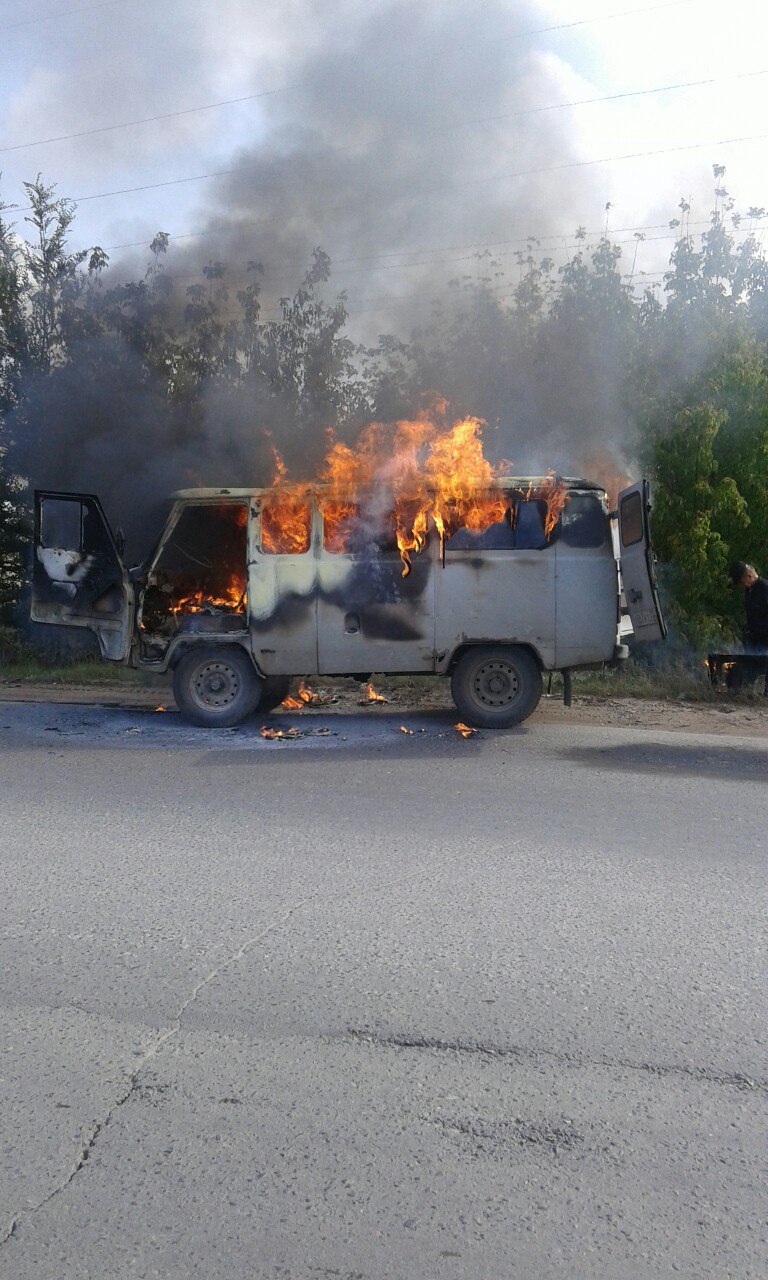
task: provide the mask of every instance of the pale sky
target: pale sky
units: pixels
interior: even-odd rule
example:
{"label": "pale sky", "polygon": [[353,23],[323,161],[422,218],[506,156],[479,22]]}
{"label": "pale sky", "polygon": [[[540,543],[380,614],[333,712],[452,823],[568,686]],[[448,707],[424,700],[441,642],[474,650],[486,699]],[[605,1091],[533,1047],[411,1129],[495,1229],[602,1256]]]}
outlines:
{"label": "pale sky", "polygon": [[[692,199],[692,224],[704,223],[712,206],[712,163],[727,165],[725,183],[739,209],[768,204],[768,136],[746,142],[723,142],[768,132],[768,21],[758,0],[702,1],[661,5],[648,0],[324,0],[204,0],[6,0],[0,8],[0,198],[24,206],[22,182],[38,172],[80,203],[75,232],[76,245],[102,244],[115,259],[162,228],[174,237],[167,270],[191,274],[211,255],[230,261],[261,260],[266,268],[266,292],[275,296],[292,287],[313,244],[326,247],[338,265],[335,280],[378,331],[391,325],[415,287],[435,298],[448,291],[449,279],[475,278],[486,269],[474,255],[487,244],[495,256],[491,277],[500,292],[514,284],[517,240],[534,233],[559,264],[571,249],[578,224],[599,233],[610,201],[609,228],[624,242],[624,269],[632,266],[634,228],[645,228],[636,269],[659,275],[671,245],[667,226],[682,196]],[[575,106],[557,105],[705,80],[712,83]],[[648,151],[669,153],[592,165],[584,162]],[[55,142],[42,140],[115,125],[127,126]],[[145,123],[128,123],[173,112],[185,114]],[[250,101],[209,106],[257,94]]]}

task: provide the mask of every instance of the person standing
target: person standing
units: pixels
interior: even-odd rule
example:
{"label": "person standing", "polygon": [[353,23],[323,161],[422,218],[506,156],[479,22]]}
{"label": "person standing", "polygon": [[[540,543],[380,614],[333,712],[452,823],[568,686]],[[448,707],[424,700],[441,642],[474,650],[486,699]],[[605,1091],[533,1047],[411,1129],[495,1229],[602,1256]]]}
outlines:
{"label": "person standing", "polygon": [[[745,653],[757,655],[768,655],[768,580],[759,576],[753,566],[745,562],[735,561],[729,566],[729,576],[733,585],[744,589],[745,625],[743,632],[743,640]],[[760,668],[765,670],[765,692],[768,696],[768,668]]]}
{"label": "person standing", "polygon": [[745,647],[753,651],[768,651],[768,580],[759,576],[753,566],[737,560],[729,567],[729,574],[732,584],[744,588],[745,618],[745,626],[743,636]]}

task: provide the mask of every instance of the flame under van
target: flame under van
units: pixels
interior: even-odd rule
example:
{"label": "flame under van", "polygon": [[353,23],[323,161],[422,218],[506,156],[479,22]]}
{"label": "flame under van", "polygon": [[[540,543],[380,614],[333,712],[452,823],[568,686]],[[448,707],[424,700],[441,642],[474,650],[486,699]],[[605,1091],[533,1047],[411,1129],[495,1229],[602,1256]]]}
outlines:
{"label": "flame under van", "polygon": [[540,701],[543,673],[562,671],[568,698],[571,671],[618,663],[628,654],[624,639],[658,640],[666,634],[655,581],[649,529],[648,484],[644,480],[620,492],[617,511],[611,513],[604,489],[583,480],[565,480],[556,520],[541,498],[542,478],[501,477],[482,499],[495,518],[481,528],[476,520],[454,529],[430,518],[407,554],[402,551],[380,495],[326,496],[319,485],[293,492],[289,502],[281,489],[191,489],[178,492],[153,553],[143,565],[129,569],[95,495],[36,491],[31,618],[36,622],[85,628],[95,632],[104,658],[160,674],[172,669],[175,701],[186,718],[197,725],[231,727],[256,710],[264,713],[280,705],[294,676],[352,676],[363,681],[372,673],[431,673],[449,677],[460,716],[476,726],[503,728],[524,721]]}

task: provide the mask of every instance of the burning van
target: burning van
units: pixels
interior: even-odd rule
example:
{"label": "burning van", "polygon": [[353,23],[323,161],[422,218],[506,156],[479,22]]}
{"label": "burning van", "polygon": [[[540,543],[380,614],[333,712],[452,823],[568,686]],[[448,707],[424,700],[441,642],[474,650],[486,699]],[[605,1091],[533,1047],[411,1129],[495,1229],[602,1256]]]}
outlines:
{"label": "burning van", "polygon": [[562,671],[568,699],[572,671],[617,662],[627,655],[624,637],[652,640],[665,636],[650,547],[648,488],[645,480],[623,490],[612,513],[604,489],[585,480],[544,477],[495,476],[481,487],[441,494],[427,486],[417,492],[383,483],[276,485],[263,489],[190,489],[176,493],[167,522],[147,563],[128,570],[96,496],[46,491],[36,492],[32,617],[36,622],[87,628],[96,633],[103,657],[160,674],[172,669],[176,702],[187,719],[200,726],[233,726],[254,711],[272,710],[285,699],[292,676],[367,676],[371,673],[434,673],[450,678],[453,697],[464,721],[496,729],[522,722],[538,705],[544,672]]}

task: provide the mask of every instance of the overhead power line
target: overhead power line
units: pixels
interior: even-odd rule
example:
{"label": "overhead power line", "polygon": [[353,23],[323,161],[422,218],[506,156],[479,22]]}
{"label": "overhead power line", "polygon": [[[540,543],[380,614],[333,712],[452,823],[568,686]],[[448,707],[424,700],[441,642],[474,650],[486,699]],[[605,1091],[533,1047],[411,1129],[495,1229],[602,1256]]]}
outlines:
{"label": "overhead power line", "polygon": [[[541,244],[551,241],[561,244],[564,238],[563,233],[531,233],[527,235],[492,241],[485,240],[459,245],[422,246],[333,260],[335,266],[341,263],[375,261],[397,257],[410,257],[433,253],[467,252],[471,250],[492,251],[511,245]],[[237,232],[253,228],[261,228],[281,219],[238,221],[227,223],[201,231],[168,235],[171,243],[185,240],[214,238],[229,230]],[[660,224],[640,224],[610,229],[610,236],[631,232],[666,231],[670,225],[668,221]],[[101,246],[107,251],[148,247],[148,238],[137,241]],[[710,226],[710,218],[690,222],[686,225],[699,227]],[[604,234],[601,230],[587,231],[587,237]],[[278,264],[282,266],[301,266],[300,262]]]}
{"label": "overhead power line", "polygon": [[284,91],[280,89],[274,89],[227,100],[223,100],[191,108],[182,109],[111,125],[96,127],[24,143],[0,147],[0,153],[6,153],[41,145],[75,139],[127,128],[147,123],[151,123],[207,111],[225,106],[244,103],[271,96]]}
{"label": "overhead power line", "polygon": [[[768,133],[755,135],[746,135],[730,138],[724,138],[669,147],[583,160],[510,172],[505,174],[506,179],[561,171],[589,166],[684,152],[768,139]],[[130,194],[225,176],[231,176],[241,170],[232,168],[227,170],[215,171],[110,191],[73,197],[73,202],[77,204],[124,194]],[[473,187],[499,181],[498,175],[473,181]],[[25,207],[18,212],[29,212],[31,207]]]}
{"label": "overhead power line", "polygon": [[[694,0],[672,0],[671,3],[659,4],[646,8],[629,10],[600,17],[582,19],[563,24],[532,30],[508,38],[518,39],[540,34],[596,23],[635,14],[640,14],[656,10],[677,7],[683,4],[690,4]],[[0,32],[60,19],[66,17],[108,8],[120,7],[126,0],[101,0],[100,3],[76,7],[21,20],[0,26]]]}
{"label": "overhead power line", "polygon": [[691,4],[695,0],[666,0],[668,2],[640,8],[635,8],[589,18],[578,19],[565,23],[529,30],[507,38],[511,40],[527,38],[532,36],[565,30],[625,17],[645,14],[661,10],[665,10]]}
{"label": "overhead power line", "polygon": [[[199,175],[147,184],[132,188],[118,189],[107,192],[75,197],[73,199],[76,204],[123,194],[128,194],[204,180],[224,176],[230,176],[237,172],[234,168],[222,171],[213,171]],[[26,208],[22,212],[28,212],[30,208]]]}
{"label": "overhead power line", "polygon": [[[333,259],[332,281],[335,285],[339,278],[361,275],[375,275],[384,271],[404,272],[421,268],[454,267],[458,264],[474,264],[480,270],[491,270],[500,265],[500,260],[515,256],[514,250],[494,250],[485,262],[485,247],[482,254],[465,252],[460,256],[396,263],[388,262],[378,266],[350,267],[345,264],[370,260],[365,258]],[[534,238],[539,240],[549,239],[557,243],[546,252],[548,257],[564,250],[570,259],[578,252],[592,248],[569,236],[559,235]],[[197,270],[189,272],[163,272],[163,279],[176,284],[191,280],[202,283],[205,268],[201,265]],[[295,281],[281,274],[259,275],[259,284],[269,285],[274,293],[281,284],[290,290]],[[667,230],[663,235],[641,236],[641,244],[680,239],[679,232]],[[306,268],[306,261],[272,263],[273,271],[280,272]],[[422,253],[449,253],[473,248],[476,246],[455,246],[421,250]],[[624,228],[615,230],[611,237],[611,244],[634,245],[637,238],[618,240],[614,237]],[[592,231],[587,237],[603,236],[603,231]],[[224,270],[241,264],[221,263]],[[710,226],[709,220],[692,224],[698,226]],[[669,224],[660,224],[659,229],[649,225],[648,230],[661,229]],[[751,233],[747,228],[743,233],[746,239]],[[230,284],[222,277],[219,283]],[[525,244],[534,237],[527,237]],[[388,254],[380,257],[389,257],[394,255]]]}
{"label": "overhead power line", "polygon": [[752,78],[768,74],[767,68],[756,71],[732,74],[725,76],[680,82],[644,89],[617,93],[517,110],[512,112],[479,118],[466,123],[488,123],[501,120],[562,109],[653,95],[696,87],[709,86],[731,81]]}
{"label": "overhead power line", "polygon": [[[448,123],[446,129],[466,127],[557,110],[647,96],[764,76],[768,74],[768,69],[752,71],[675,83],[643,89],[562,102]],[[98,126],[65,134],[0,147],[0,154],[94,135],[204,112],[231,105],[235,105],[291,91],[294,85],[281,88],[214,102],[104,126]],[[354,147],[336,147],[337,150],[358,149]]]}
{"label": "overhead power line", "polygon": [[107,8],[114,8],[124,4],[126,0],[102,0],[101,3],[72,8],[21,20],[0,26],[0,32],[3,32],[79,14]]}
{"label": "overhead power line", "polygon": [[602,164],[671,154],[700,149],[730,145],[746,142],[765,140],[768,136],[766,133],[758,135],[752,135],[714,140],[698,143],[680,145],[586,160],[569,162],[547,167],[518,171],[506,175],[510,177],[518,177]]}

